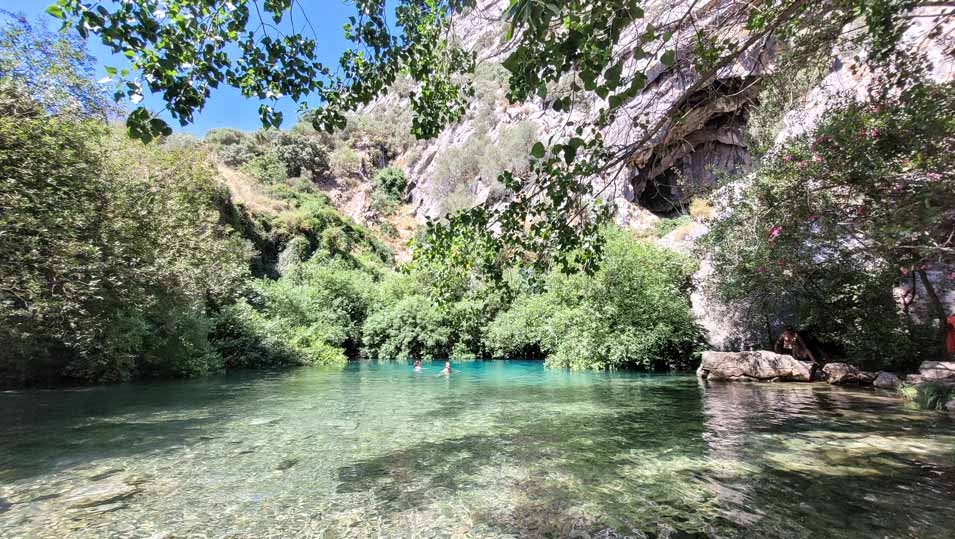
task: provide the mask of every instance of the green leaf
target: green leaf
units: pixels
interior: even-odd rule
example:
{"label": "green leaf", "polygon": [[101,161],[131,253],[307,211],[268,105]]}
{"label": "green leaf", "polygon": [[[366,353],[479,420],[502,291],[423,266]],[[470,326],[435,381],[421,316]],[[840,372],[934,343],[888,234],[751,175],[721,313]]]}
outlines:
{"label": "green leaf", "polygon": [[50,15],[57,18],[63,19],[65,16],[62,10],[61,6],[54,4],[46,8],[45,12]]}
{"label": "green leaf", "polygon": [[540,142],[536,142],[533,146],[531,150],[531,155],[538,159],[542,158],[545,154],[545,149],[544,145]]}
{"label": "green leaf", "polygon": [[668,67],[672,66],[675,62],[676,55],[674,50],[667,50],[661,57],[661,63]]}

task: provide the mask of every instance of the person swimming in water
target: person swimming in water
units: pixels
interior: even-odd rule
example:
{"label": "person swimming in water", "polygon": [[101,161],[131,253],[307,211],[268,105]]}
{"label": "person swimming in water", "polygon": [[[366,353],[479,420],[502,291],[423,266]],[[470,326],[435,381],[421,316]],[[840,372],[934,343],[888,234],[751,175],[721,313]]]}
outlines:
{"label": "person swimming in water", "polygon": [[443,376],[448,376],[454,372],[461,372],[451,368],[451,362],[446,360],[444,368],[438,376],[445,375]]}
{"label": "person swimming in water", "polygon": [[415,371],[420,371],[422,370],[421,361],[422,360],[418,359],[414,361],[413,367]]}

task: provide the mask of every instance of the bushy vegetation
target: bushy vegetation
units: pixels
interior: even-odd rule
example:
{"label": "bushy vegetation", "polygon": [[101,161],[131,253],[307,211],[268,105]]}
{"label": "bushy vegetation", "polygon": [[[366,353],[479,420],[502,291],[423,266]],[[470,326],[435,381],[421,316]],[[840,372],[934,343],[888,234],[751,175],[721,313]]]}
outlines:
{"label": "bushy vegetation", "polygon": [[[718,289],[727,301],[747,301],[755,306],[757,319],[784,313],[792,325],[810,328],[823,340],[839,345],[850,358],[873,368],[909,368],[940,353],[945,312],[927,271],[952,265],[952,238],[955,186],[955,86],[918,83],[895,91],[874,94],[866,103],[848,99],[834,106],[813,133],[795,138],[766,159],[747,182],[729,217],[716,223],[706,243],[717,273]],[[935,319],[932,324],[918,325],[906,310],[915,296],[904,297],[901,307],[892,295],[893,286],[904,283],[921,292]]]}
{"label": "bushy vegetation", "polygon": [[374,184],[376,189],[381,190],[387,197],[400,201],[403,196],[408,183],[407,179],[404,173],[401,169],[394,167],[387,167],[378,171],[374,177]]}
{"label": "bushy vegetation", "polygon": [[86,380],[117,381],[148,375],[196,375],[219,369],[221,359],[205,338],[212,325],[210,311],[235,295],[247,273],[251,247],[221,222],[217,209],[229,196],[214,180],[214,172],[200,152],[129,143],[100,124],[67,115],[50,115],[38,104],[7,86],[0,90],[0,173],[4,211],[0,218],[0,345],[4,350],[0,378],[17,383],[65,375]]}
{"label": "bushy vegetation", "polygon": [[931,382],[915,386],[908,385],[899,387],[898,392],[900,397],[915,404],[918,408],[929,410],[944,410],[947,402],[955,399],[955,388],[946,384],[934,382]]}
{"label": "bushy vegetation", "polygon": [[544,279],[544,292],[524,294],[515,300],[514,305],[491,323],[487,331],[487,341],[495,356],[545,355],[547,365],[575,369],[610,369],[633,368],[656,369],[685,369],[691,365],[700,342],[700,332],[690,313],[687,295],[693,265],[678,255],[631,238],[625,232],[609,229],[604,259],[595,275],[551,273]]}

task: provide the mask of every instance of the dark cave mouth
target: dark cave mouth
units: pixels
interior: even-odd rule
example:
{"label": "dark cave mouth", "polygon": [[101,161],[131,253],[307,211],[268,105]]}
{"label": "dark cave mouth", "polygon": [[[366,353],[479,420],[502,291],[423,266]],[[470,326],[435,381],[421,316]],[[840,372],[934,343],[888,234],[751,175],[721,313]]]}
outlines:
{"label": "dark cave mouth", "polygon": [[693,197],[706,193],[716,187],[721,176],[749,172],[752,162],[746,139],[746,131],[750,108],[755,104],[757,95],[757,77],[738,77],[719,80],[707,88],[684,98],[681,116],[686,119],[683,123],[673,126],[633,177],[634,198],[641,206],[661,217],[676,217],[686,213]]}

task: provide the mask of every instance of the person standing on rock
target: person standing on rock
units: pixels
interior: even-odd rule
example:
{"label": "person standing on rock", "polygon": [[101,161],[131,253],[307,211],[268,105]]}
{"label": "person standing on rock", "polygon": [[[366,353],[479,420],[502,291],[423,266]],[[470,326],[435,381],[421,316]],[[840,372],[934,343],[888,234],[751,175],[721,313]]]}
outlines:
{"label": "person standing on rock", "polygon": [[774,351],[778,354],[783,354],[788,353],[798,360],[811,362],[815,366],[819,365],[816,358],[801,335],[791,328],[787,328],[780,336],[776,342]]}

